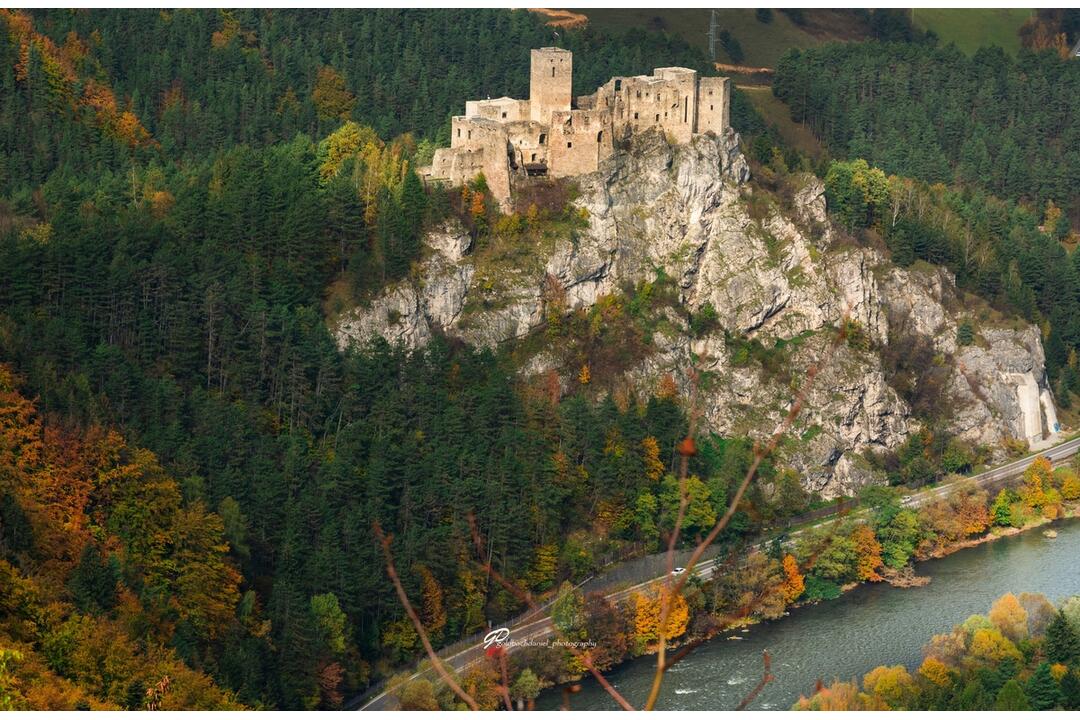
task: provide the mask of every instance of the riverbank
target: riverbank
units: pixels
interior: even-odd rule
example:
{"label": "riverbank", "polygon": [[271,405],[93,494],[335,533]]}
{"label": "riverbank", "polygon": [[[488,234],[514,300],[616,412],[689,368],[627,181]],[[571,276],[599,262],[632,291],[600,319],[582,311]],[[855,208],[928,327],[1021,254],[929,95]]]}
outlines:
{"label": "riverbank", "polygon": [[[941,547],[910,565],[915,571],[893,579],[891,583],[884,579],[877,582],[864,581],[845,583],[835,599],[794,602],[781,617],[767,620],[758,616],[750,616],[739,619],[708,635],[687,634],[668,644],[670,649],[677,649],[694,642],[702,645],[680,664],[691,662],[690,658],[712,646],[734,644],[711,642],[717,640],[738,641],[741,646],[748,639],[751,628],[764,624],[773,629],[782,629],[790,616],[812,609],[816,612],[827,613],[831,607],[841,604],[843,600],[860,591],[886,587],[895,590],[920,588],[930,583],[930,577],[922,574],[924,570],[960,552],[994,544],[998,541],[1037,536],[1032,530],[1046,530],[1052,526],[1066,524],[1077,517],[1080,504],[1074,502],[1061,505],[1059,517],[1049,519],[1041,516],[1020,527],[992,527],[982,535],[957,541]],[[626,668],[646,665],[651,673],[656,669],[651,659],[656,653],[656,646],[647,648],[646,652],[617,664],[605,671],[609,678],[626,672]],[[751,660],[760,676],[761,657]],[[569,682],[580,682],[582,675]]]}
{"label": "riverbank", "polygon": [[[1080,593],[1080,574],[1075,573],[1075,545],[1080,539],[1080,519],[1065,518],[991,536],[947,555],[918,563],[918,574],[933,577],[926,587],[901,589],[882,583],[860,583],[835,600],[792,607],[787,617],[728,630],[715,640],[737,635],[741,641],[706,642],[693,651],[666,675],[659,708],[671,710],[713,710],[734,708],[761,678],[761,653],[767,650],[772,658],[774,679],[754,702],[752,709],[789,709],[800,696],[812,694],[816,680],[857,679],[878,665],[903,663],[913,672],[923,660],[922,649],[932,635],[946,632],[972,614],[981,613],[1002,593],[1040,592],[1055,600]],[[604,675],[632,704],[639,705],[647,693],[655,668],[655,658],[643,655],[610,668]],[[570,698],[573,709],[616,709],[609,696],[590,677],[580,681],[581,691]],[[559,689],[546,691],[536,703],[539,709],[557,709],[563,700]],[[1049,539],[1034,530],[1051,528],[1059,533],[1058,539]]]}

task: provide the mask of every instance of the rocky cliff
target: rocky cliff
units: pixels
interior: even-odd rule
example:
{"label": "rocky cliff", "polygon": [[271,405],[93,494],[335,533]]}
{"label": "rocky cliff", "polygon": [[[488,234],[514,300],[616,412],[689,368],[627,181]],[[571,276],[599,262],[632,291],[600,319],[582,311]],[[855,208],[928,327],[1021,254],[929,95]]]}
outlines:
{"label": "rocky cliff", "polygon": [[[708,427],[719,433],[767,437],[784,419],[796,390],[813,365],[821,369],[808,391],[807,403],[783,447],[784,459],[802,471],[807,487],[828,496],[844,494],[873,479],[864,451],[897,448],[920,423],[890,383],[881,350],[899,338],[919,337],[934,346],[933,362],[947,372],[947,421],[953,431],[974,444],[998,445],[1006,437],[1038,441],[1055,424],[1038,329],[1015,323],[1010,327],[970,317],[949,273],[936,268],[900,269],[877,251],[843,239],[827,220],[823,186],[815,177],[803,177],[787,202],[753,185],[736,136],[698,136],[686,145],[672,146],[660,132],[648,132],[608,159],[597,173],[577,178],[580,194],[575,201],[588,226],[523,251],[525,260],[480,273],[466,231],[454,222],[437,229],[426,238],[430,249],[415,280],[391,287],[365,307],[349,312],[335,328],[342,348],[380,336],[416,349],[440,331],[479,346],[494,346],[526,337],[545,323],[545,288],[558,287],[567,312],[592,306],[602,297],[655,278],[658,270],[674,280],[682,312],[671,312],[650,340],[650,352],[625,373],[632,385],[648,393],[667,375],[686,390],[692,373],[698,377],[698,402]],[[784,372],[748,360],[745,344],[756,339],[764,349],[783,349]],[[523,374],[549,370],[549,355],[540,349],[522,369]],[[957,345],[957,327],[966,320],[976,329],[969,345]],[[706,332],[692,332],[688,320],[698,313],[714,319]],[[844,342],[835,341],[842,324],[851,331]]]}

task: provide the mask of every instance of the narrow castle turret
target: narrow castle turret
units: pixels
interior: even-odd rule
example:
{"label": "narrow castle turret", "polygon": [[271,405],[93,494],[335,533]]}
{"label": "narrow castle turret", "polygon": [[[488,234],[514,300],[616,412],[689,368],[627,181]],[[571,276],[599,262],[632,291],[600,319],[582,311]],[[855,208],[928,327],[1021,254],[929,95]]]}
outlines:
{"label": "narrow castle turret", "polygon": [[572,101],[572,52],[554,47],[531,50],[530,89],[530,119],[535,122],[548,123],[553,112],[570,110]]}

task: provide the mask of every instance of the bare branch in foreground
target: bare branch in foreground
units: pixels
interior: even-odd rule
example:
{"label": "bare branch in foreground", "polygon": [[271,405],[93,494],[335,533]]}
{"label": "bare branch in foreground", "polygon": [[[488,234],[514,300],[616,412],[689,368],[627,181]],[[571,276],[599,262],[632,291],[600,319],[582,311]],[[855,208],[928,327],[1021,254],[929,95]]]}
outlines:
{"label": "bare branch in foreground", "polygon": [[[631,711],[635,709],[610,683],[596,667],[587,653],[583,653],[571,643],[567,643],[566,648],[586,667],[601,686],[616,702],[624,710]],[[541,610],[531,595],[506,579],[486,561],[476,561],[485,571],[489,576],[493,578],[508,591],[535,611]],[[470,512],[468,517],[477,553],[483,557],[482,544],[475,518]],[[552,629],[563,640],[567,640],[559,628],[552,621]]]}
{"label": "bare branch in foreground", "polygon": [[573,684],[563,688],[563,702],[559,710],[570,711],[570,696],[581,691],[581,684]]}
{"label": "bare branch in foreground", "polygon": [[394,586],[400,601],[413,624],[436,671],[445,684],[474,711],[479,709],[475,699],[465,692],[445,669],[434,649],[420,619],[412,606],[402,585],[393,561],[393,557],[390,547],[391,538],[384,533],[377,519],[373,524],[375,533],[382,547],[386,563],[388,574]]}
{"label": "bare branch in foreground", "polygon": [[[658,646],[656,670],[644,710],[653,710],[657,701],[665,672],[669,666],[666,662],[666,625],[670,612],[670,599],[672,595],[681,591],[704,552],[727,526],[737,510],[748,487],[756,475],[762,461],[775,450],[780,441],[791,427],[804,406],[808,392],[824,363],[830,359],[837,346],[846,338],[849,312],[845,312],[839,330],[822,362],[810,367],[807,372],[807,376],[784,420],[772,435],[765,446],[755,443],[753,460],[724,514],[717,522],[707,536],[695,548],[683,571],[672,584],[670,572],[668,578],[669,592],[663,596],[658,632]],[[692,434],[695,408],[690,409],[691,431],[680,446],[684,460],[680,468],[680,490],[685,494],[686,459],[694,451]],[[674,543],[669,543],[669,566],[674,567]],[[677,526],[672,536],[677,535],[679,529]],[[680,504],[687,502],[684,496]],[[696,400],[696,391],[691,397]],[[683,518],[680,511],[679,522]]]}
{"label": "bare branch in foreground", "polygon": [[744,710],[757,696],[768,683],[773,681],[775,678],[771,673],[771,656],[767,650],[763,652],[763,661],[764,669],[762,679],[740,703],[735,710]]}

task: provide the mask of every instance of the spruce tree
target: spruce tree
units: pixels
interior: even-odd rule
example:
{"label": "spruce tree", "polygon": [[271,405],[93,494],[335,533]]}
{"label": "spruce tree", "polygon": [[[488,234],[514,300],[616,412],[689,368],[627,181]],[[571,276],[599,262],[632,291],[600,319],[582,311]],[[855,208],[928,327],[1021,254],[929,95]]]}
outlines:
{"label": "spruce tree", "polygon": [[1046,635],[1046,656],[1053,663],[1073,664],[1080,660],[1080,637],[1060,609],[1047,628]]}
{"label": "spruce tree", "polygon": [[1011,679],[1003,685],[997,695],[994,706],[994,710],[1005,711],[1023,711],[1030,710],[1031,706],[1025,693],[1019,682],[1015,679]]}
{"label": "spruce tree", "polygon": [[1065,710],[1076,710],[1080,709],[1080,677],[1076,669],[1070,668],[1061,681],[1061,686],[1062,704]]}
{"label": "spruce tree", "polygon": [[1043,662],[1038,667],[1027,683],[1026,691],[1031,707],[1036,710],[1050,710],[1061,703],[1061,692],[1057,681],[1053,677],[1049,663]]}

